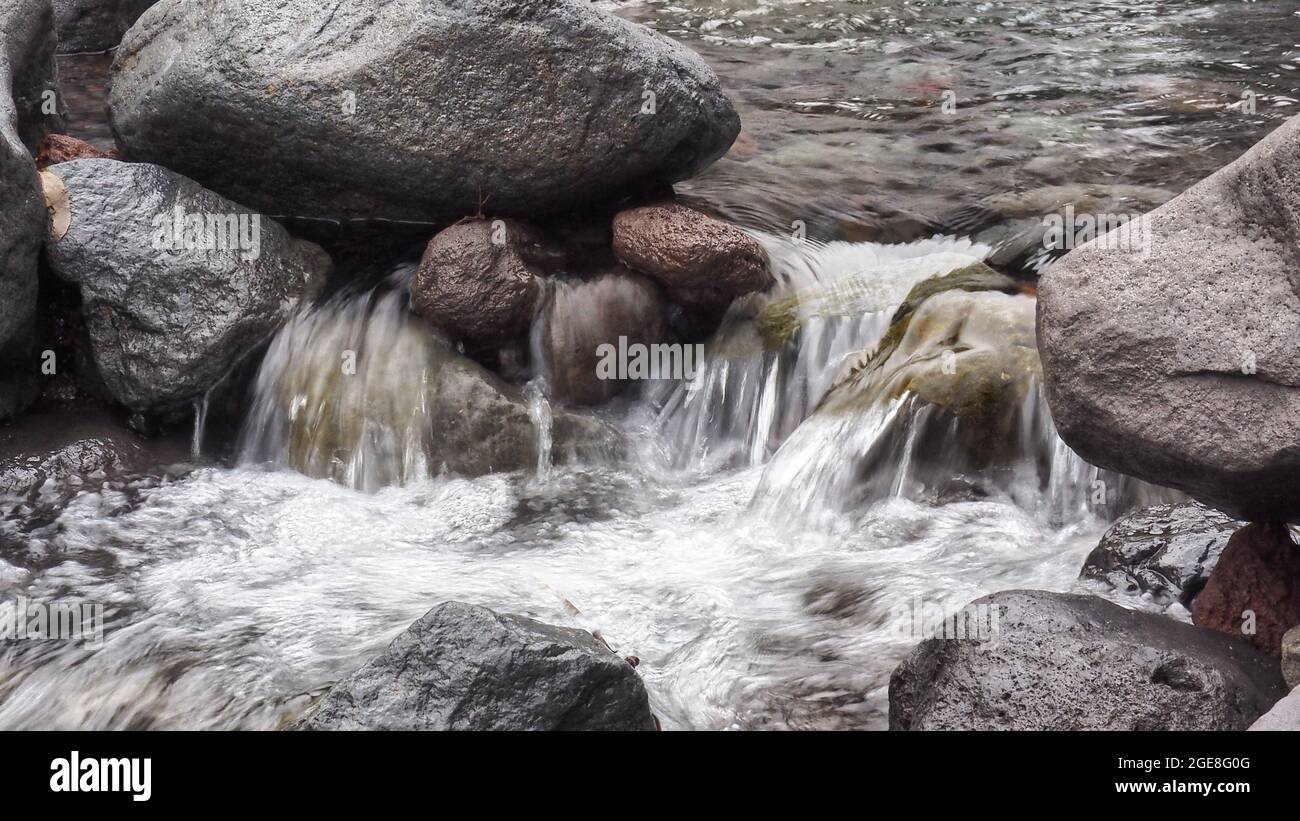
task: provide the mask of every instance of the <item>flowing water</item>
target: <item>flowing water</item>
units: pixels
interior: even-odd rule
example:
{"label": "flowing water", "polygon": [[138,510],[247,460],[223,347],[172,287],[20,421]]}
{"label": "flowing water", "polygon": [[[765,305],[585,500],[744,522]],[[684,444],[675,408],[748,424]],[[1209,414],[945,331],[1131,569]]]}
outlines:
{"label": "flowing water", "polygon": [[[245,416],[238,460],[93,476],[0,499],[0,591],[33,599],[101,602],[107,618],[102,642],[7,642],[0,646],[0,727],[281,727],[436,603],[453,598],[598,631],[618,652],[635,656],[665,728],[883,728],[889,673],[920,637],[900,628],[914,607],[957,608],[980,594],[1010,588],[1070,589],[1107,520],[1142,494],[1121,478],[1100,476],[1057,439],[1036,386],[1007,415],[1012,467],[995,481],[933,472],[949,424],[907,397],[879,394],[843,429],[810,419],[849,361],[875,344],[903,296],[917,280],[1004,252],[1043,214],[1068,201],[1146,209],[1229,161],[1295,108],[1295,5],[1282,2],[931,2],[715,0],[687,3],[608,4],[688,43],[713,65],[740,108],[746,131],[729,156],[682,191],[757,232],[781,274],[770,302],[738,304],[708,346],[704,371],[688,384],[657,386],[604,412],[631,444],[622,458],[600,463],[560,461],[552,451],[560,420],[540,378],[519,393],[537,448],[526,470],[467,479],[443,474],[427,456],[439,443],[427,424],[431,364],[451,355],[444,342],[406,315],[400,275],[371,291],[349,290],[296,319],[271,343]],[[74,123],[102,142],[92,105],[74,97]],[[201,403],[194,445],[205,453],[207,402]],[[760,322],[774,303],[794,306],[776,326]],[[341,380],[339,350],[357,353],[355,373]],[[877,454],[868,477],[856,461]],[[1097,504],[1097,481],[1111,485]]]}
{"label": "flowing water", "polygon": [[[427,458],[429,365],[447,353],[443,342],[405,311],[402,272],[371,292],[347,291],[285,326],[266,355],[241,437],[241,465],[198,467],[180,478],[124,477],[44,501],[8,500],[0,533],[7,550],[0,578],[30,599],[92,601],[108,608],[103,643],[14,643],[0,658],[0,727],[280,727],[293,720],[328,684],[353,669],[436,602],[455,598],[598,631],[621,652],[638,656],[657,711],[668,728],[884,726],[888,674],[918,637],[898,628],[909,606],[956,608],[980,594],[1010,587],[1069,588],[1104,521],[1095,507],[1045,504],[1060,490],[1032,470],[1009,491],[947,501],[890,493],[870,505],[817,507],[758,492],[760,484],[813,495],[827,487],[814,478],[784,479],[783,453],[806,447],[807,416],[851,352],[870,347],[911,282],[976,260],[986,249],[961,240],[932,240],[901,248],[858,244],[792,250],[767,236],[786,292],[821,294],[857,274],[867,286],[849,290],[856,317],[827,315],[827,300],[808,299],[804,326],[776,357],[761,350],[728,361],[715,351],[697,382],[633,402],[613,419],[638,446],[612,465],[552,465],[549,452],[552,408],[535,382],[523,394],[539,436],[537,470],[466,479],[439,475]],[[1062,459],[1063,445],[1038,420],[1024,460]],[[813,439],[812,453],[833,470],[849,463],[851,441]],[[341,377],[339,350],[356,352],[356,372]],[[738,372],[777,388],[747,392]],[[858,438],[874,430],[862,417]],[[1092,469],[1077,462],[1083,484]]]}

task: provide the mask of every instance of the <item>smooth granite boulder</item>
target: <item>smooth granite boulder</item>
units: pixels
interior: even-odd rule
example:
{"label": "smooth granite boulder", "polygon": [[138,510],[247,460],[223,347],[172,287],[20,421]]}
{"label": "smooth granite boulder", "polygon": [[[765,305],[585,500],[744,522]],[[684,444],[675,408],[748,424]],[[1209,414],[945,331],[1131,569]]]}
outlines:
{"label": "smooth granite boulder", "polygon": [[1228,166],[1128,227],[1128,242],[1107,235],[1074,250],[1044,274],[1039,285],[1038,336],[1052,414],[1062,438],[1088,462],[1180,490],[1236,518],[1257,521],[1300,519],[1300,441],[1300,260],[1300,118],[1293,118]]}
{"label": "smooth granite boulder", "polygon": [[322,289],[333,264],[317,245],[292,238],[281,226],[162,167],[89,158],[56,165],[41,174],[49,201],[56,204],[45,255],[54,274],[79,286],[94,362],[112,398],[135,412],[162,412],[183,406],[200,397]]}
{"label": "smooth granite boulder", "polygon": [[0,0],[0,423],[16,415],[40,394],[40,360],[36,346],[35,314],[38,289],[38,256],[48,221],[32,152],[49,128],[58,124],[59,106],[50,102],[57,85],[53,12],[49,0]]}
{"label": "smooth granite boulder", "polygon": [[712,71],[689,48],[579,0],[264,0],[161,0],[127,33],[114,61],[110,100],[111,126],[129,159],[159,163],[268,214],[338,219],[363,218],[440,222],[487,207],[496,215],[529,217],[588,206],[693,176],[724,153],[739,132],[740,121]]}

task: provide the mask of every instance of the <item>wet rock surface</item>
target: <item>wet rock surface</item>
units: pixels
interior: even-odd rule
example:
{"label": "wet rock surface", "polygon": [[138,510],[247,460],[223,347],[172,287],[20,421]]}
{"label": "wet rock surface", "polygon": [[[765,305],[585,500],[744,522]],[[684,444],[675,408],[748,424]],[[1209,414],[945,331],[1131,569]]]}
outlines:
{"label": "wet rock surface", "polygon": [[187,460],[189,456],[188,442],[176,438],[148,439],[133,432],[108,408],[96,403],[51,403],[45,402],[12,426],[0,428],[0,495],[13,498],[28,497],[44,489],[56,491],[90,489],[112,476],[135,472],[155,470]]}
{"label": "wet rock surface", "polygon": [[524,336],[531,322],[541,295],[541,278],[545,272],[537,263],[545,254],[540,236],[533,227],[515,220],[475,220],[454,225],[438,233],[428,244],[411,287],[411,307],[454,338],[479,343],[502,343]]}
{"label": "wet rock surface", "polygon": [[1245,524],[1196,502],[1166,504],[1135,511],[1112,524],[1085,562],[1080,577],[1104,582],[1125,593],[1148,593],[1158,600],[1168,602],[1177,601],[1187,608],[1203,588],[1233,533]]}
{"label": "wet rock surface", "polygon": [[424,321],[408,312],[400,287],[359,294],[346,292],[292,319],[270,346],[257,377],[256,397],[240,448],[243,461],[281,463],[314,477],[327,477],[360,489],[374,490],[447,472],[468,476],[528,469],[577,459],[598,461],[619,452],[621,442],[611,427],[592,416],[551,409],[457,351]]}
{"label": "wet rock surface", "polygon": [[116,56],[110,101],[114,132],[131,159],[160,163],[263,212],[308,217],[441,221],[473,213],[486,202],[496,214],[525,216],[572,209],[693,176],[723,154],[739,132],[739,120],[712,71],[692,51],[663,36],[574,0],[411,2],[280,0],[250,4],[232,0],[161,0],[128,32]]}
{"label": "wet rock surface", "polygon": [[44,114],[41,107],[47,93],[55,88],[55,78],[53,12],[48,0],[0,0],[0,423],[14,416],[39,396],[39,359],[34,337],[38,281],[38,258],[47,219],[35,165],[30,153],[50,127],[59,125],[59,117]]}
{"label": "wet rock surface", "polygon": [[56,210],[45,254],[55,275],[78,286],[95,365],[113,399],[136,412],[159,413],[185,406],[204,394],[306,302],[320,292],[333,265],[320,247],[295,239],[273,221],[206,190],[193,181],[156,166],[94,159],[55,165],[42,174],[50,198],[67,204]]}
{"label": "wet rock surface", "polygon": [[[642,376],[619,374],[620,357],[626,370],[639,345],[647,352],[641,359],[648,362],[653,350],[647,346],[664,344],[667,333],[667,312],[660,288],[647,278],[624,269],[614,269],[579,280],[555,283],[541,321],[546,374],[552,396],[566,403],[580,405],[598,404],[649,378],[649,370]],[[676,346],[668,355],[669,372],[659,378],[670,378],[673,355],[677,356],[678,378],[683,378],[683,346]],[[656,355],[656,374],[662,370]]]}
{"label": "wet rock surface", "polygon": [[644,686],[631,665],[586,631],[552,626],[531,619],[450,601],[433,609],[398,637],[379,656],[334,686],[305,723],[305,730],[651,730],[657,728]]}
{"label": "wet rock surface", "polygon": [[116,151],[104,151],[83,140],[60,134],[49,134],[42,141],[36,153],[36,162],[38,169],[43,170],[50,166],[79,159],[120,159]]}
{"label": "wet rock surface", "polygon": [[673,302],[684,306],[708,309],[725,308],[735,297],[765,289],[772,284],[766,253],[759,243],[739,228],[678,203],[662,203],[625,210],[616,215],[613,225],[613,251],[623,263],[663,284]]}
{"label": "wet rock surface", "polygon": [[134,21],[153,4],[154,0],[54,0],[60,53],[96,52],[114,48]]}
{"label": "wet rock surface", "polygon": [[1128,610],[1096,597],[1029,591],[1007,591],[978,599],[967,608],[985,607],[997,616],[992,620],[991,640],[934,638],[923,641],[894,672],[890,681],[890,730],[1239,730],[1247,728],[1287,692],[1275,663],[1246,642],[1160,616]]}

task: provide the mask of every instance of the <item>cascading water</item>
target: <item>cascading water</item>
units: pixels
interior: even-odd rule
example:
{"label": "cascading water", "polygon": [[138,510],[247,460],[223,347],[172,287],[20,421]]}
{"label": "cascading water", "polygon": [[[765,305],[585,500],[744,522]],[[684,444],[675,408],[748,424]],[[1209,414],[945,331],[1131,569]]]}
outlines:
{"label": "cascading water", "polygon": [[661,407],[656,421],[675,467],[752,466],[762,464],[804,419],[827,390],[845,359],[873,346],[888,327],[892,314],[916,283],[982,259],[990,249],[959,239],[936,238],[900,246],[839,242],[824,244],[794,241],[758,233],[768,253],[778,285],[769,296],[734,307],[708,347],[706,360],[692,383],[670,386],[653,398]]}
{"label": "cascading water", "polygon": [[553,416],[550,403],[541,384],[536,379],[526,386],[525,393],[528,403],[530,417],[538,432],[538,447],[536,467],[536,475],[539,480],[546,480],[550,476],[552,468],[553,428]]}
{"label": "cascading water", "polygon": [[254,403],[244,425],[239,446],[241,462],[270,462],[365,490],[406,483],[429,474],[429,439],[434,435],[427,412],[428,373],[442,343],[429,327],[408,313],[404,290],[413,270],[403,268],[382,287],[361,294],[344,293],[295,317],[274,339],[256,379]]}
{"label": "cascading water", "polygon": [[[715,341],[693,391],[683,384],[652,392],[620,422],[631,440],[652,444],[613,464],[552,463],[547,443],[562,419],[540,388],[481,387],[493,397],[518,394],[506,407],[533,433],[500,452],[523,451],[516,470],[462,479],[443,463],[469,446],[436,402],[451,386],[452,352],[405,308],[400,276],[372,292],[344,294],[299,316],[273,341],[259,373],[235,468],[206,467],[164,482],[129,479],[84,489],[49,519],[25,522],[20,499],[0,501],[0,542],[24,541],[32,553],[0,562],[0,582],[21,593],[106,602],[108,628],[101,644],[0,655],[0,727],[279,727],[436,603],[454,598],[601,632],[618,652],[638,655],[654,709],[668,728],[787,727],[883,727],[888,673],[920,637],[900,630],[903,612],[921,597],[928,606],[955,608],[982,594],[1009,587],[1069,589],[1103,525],[1096,506],[1074,508],[1091,471],[1058,441],[1036,390],[1005,426],[1035,477],[1016,493],[933,498],[907,491],[932,430],[906,396],[868,405],[839,431],[821,429],[816,408],[856,356],[874,347],[897,306],[915,282],[977,260],[984,248],[939,238],[903,247],[854,244],[796,246],[766,239],[783,281],[761,310],[737,308]],[[880,475],[891,491],[812,513],[781,493],[837,495],[840,463],[885,442],[898,446]]]}

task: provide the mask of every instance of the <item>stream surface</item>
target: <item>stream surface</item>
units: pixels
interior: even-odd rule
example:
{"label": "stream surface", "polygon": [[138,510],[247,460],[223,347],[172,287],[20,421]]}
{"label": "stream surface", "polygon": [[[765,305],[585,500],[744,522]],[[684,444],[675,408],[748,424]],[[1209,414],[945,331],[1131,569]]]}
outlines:
{"label": "stream surface", "polygon": [[[841,2],[709,2],[606,4],[682,41],[705,56],[737,103],[746,129],[730,155],[679,190],[765,238],[791,291],[867,271],[881,282],[878,297],[862,314],[805,328],[791,362],[715,363],[702,393],[634,399],[609,416],[637,444],[622,460],[476,478],[428,477],[368,493],[247,456],[230,466],[207,459],[43,488],[36,497],[0,496],[0,595],[103,603],[107,618],[102,642],[0,642],[0,728],[274,728],[286,726],[334,681],[354,670],[432,606],[450,598],[598,631],[620,654],[634,656],[666,729],[886,727],[888,675],[920,638],[899,629],[898,614],[917,604],[952,610],[985,593],[1016,588],[1075,590],[1081,564],[1116,511],[1078,503],[1092,473],[1071,461],[1050,429],[1034,429],[1040,454],[1053,454],[1067,480],[1028,479],[1012,493],[924,500],[899,493],[850,510],[798,488],[771,488],[800,470],[767,470],[848,356],[874,344],[909,281],[1019,244],[1042,216],[1070,200],[1144,212],[1230,161],[1297,109],[1300,12],[1292,2]],[[75,132],[103,146],[112,143],[102,115],[104,57],[66,56],[61,62]],[[793,440],[814,452],[782,458],[835,466],[837,443],[804,435]],[[781,245],[793,221],[802,219],[813,242],[800,249]],[[768,381],[803,385],[811,395],[765,393]],[[944,91],[954,91],[955,109],[944,111]]]}

